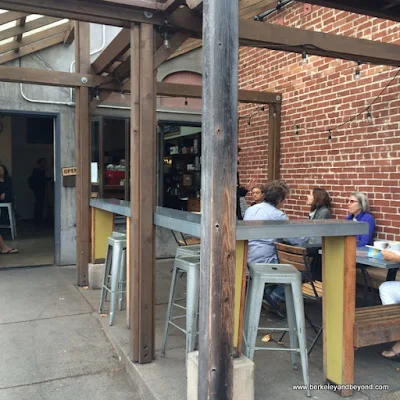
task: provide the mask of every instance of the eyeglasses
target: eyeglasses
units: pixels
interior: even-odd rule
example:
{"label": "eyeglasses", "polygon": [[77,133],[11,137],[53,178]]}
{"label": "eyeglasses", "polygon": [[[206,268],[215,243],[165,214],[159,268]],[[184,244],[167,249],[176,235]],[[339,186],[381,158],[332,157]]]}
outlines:
{"label": "eyeglasses", "polygon": [[351,199],[347,201],[349,202],[348,203],[354,204],[352,203],[358,203],[358,201],[356,200]]}

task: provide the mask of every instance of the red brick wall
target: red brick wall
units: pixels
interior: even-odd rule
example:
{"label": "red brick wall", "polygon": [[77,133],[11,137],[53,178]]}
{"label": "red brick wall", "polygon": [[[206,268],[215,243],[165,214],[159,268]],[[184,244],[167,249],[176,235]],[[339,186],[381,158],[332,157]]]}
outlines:
{"label": "red brick wall", "polygon": [[[306,66],[300,66],[301,55],[262,49],[240,48],[239,88],[283,92],[281,143],[281,177],[292,189],[284,209],[291,218],[305,218],[309,214],[304,200],[312,187],[324,187],[330,194],[333,201],[333,213],[335,218],[344,218],[347,213],[346,199],[352,191],[358,190],[366,193],[370,201],[372,212],[377,221],[378,237],[400,241],[400,73],[371,107],[373,122],[368,122],[365,111],[352,122],[332,131],[332,139],[329,143],[327,130],[345,122],[368,106],[396,74],[397,69],[393,67],[361,65],[361,77],[357,82],[354,78],[357,62],[311,56]],[[283,21],[283,25],[355,37],[400,44],[400,31],[397,23],[321,7],[313,6],[310,14],[304,14],[303,3],[292,3],[268,21],[274,23]],[[242,149],[239,168],[242,185],[252,176],[265,183],[267,176],[268,142],[268,109],[264,112],[256,113],[248,126],[248,118],[241,118],[239,124],[239,144]],[[243,117],[255,109],[256,105],[240,106],[239,115]],[[296,125],[300,125],[299,134],[295,135]]]}

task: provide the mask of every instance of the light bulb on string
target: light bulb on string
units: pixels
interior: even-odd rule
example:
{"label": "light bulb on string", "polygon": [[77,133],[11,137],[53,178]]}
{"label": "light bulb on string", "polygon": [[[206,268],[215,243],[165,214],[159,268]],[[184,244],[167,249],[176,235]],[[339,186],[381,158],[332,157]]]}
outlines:
{"label": "light bulb on string", "polygon": [[296,129],[295,130],[295,135],[298,136],[299,135],[299,131],[300,125],[295,125]]}
{"label": "light bulb on string", "polygon": [[308,56],[306,52],[302,52],[301,66],[302,64],[303,66],[307,64],[308,64]]}
{"label": "light bulb on string", "polygon": [[121,99],[125,100],[125,95],[123,90],[121,90]]}
{"label": "light bulb on string", "polygon": [[329,135],[328,136],[328,142],[331,143],[332,141],[332,137],[331,130],[328,130]]}
{"label": "light bulb on string", "polygon": [[372,114],[370,110],[368,109],[367,111],[366,118],[368,122],[372,122]]}

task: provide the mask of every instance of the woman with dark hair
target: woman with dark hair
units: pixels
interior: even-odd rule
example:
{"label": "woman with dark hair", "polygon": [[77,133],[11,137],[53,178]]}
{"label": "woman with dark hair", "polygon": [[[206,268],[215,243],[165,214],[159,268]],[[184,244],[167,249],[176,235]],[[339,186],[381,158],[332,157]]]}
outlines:
{"label": "woman with dark hair", "polygon": [[7,169],[4,165],[0,165],[0,202],[5,203],[11,203],[12,201],[12,189],[11,180]]}
{"label": "woman with dark hair", "polygon": [[307,197],[307,201],[306,203],[310,208],[309,219],[331,219],[332,215],[330,211],[331,206],[331,202],[330,197],[326,190],[319,188],[314,188]]}
{"label": "woman with dark hair", "polygon": [[254,205],[265,201],[264,186],[265,185],[257,184],[252,188],[251,193],[253,200],[252,206]]}

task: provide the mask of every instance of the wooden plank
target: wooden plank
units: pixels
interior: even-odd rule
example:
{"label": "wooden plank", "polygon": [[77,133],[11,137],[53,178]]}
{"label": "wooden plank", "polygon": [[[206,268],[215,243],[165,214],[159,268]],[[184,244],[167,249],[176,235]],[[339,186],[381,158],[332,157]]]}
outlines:
{"label": "wooden plank", "polygon": [[237,145],[238,70],[238,24],[239,3],[228,0],[210,0],[205,3],[203,13],[204,24],[203,37],[203,113],[202,148],[202,189],[201,210],[202,214],[201,237],[200,296],[198,399],[208,399],[231,400],[233,393],[233,360],[235,277],[236,217]]}
{"label": "wooden plank", "polygon": [[160,48],[159,47],[155,53],[154,58],[154,68],[156,69],[174,53],[188,38],[188,35],[183,33],[179,33],[174,34],[169,40],[169,44],[170,46],[167,50],[163,44]]}
{"label": "wooden plank", "polygon": [[32,21],[25,24],[25,26],[17,26],[6,29],[0,32],[0,41],[12,37],[17,36],[26,32],[43,27],[44,26],[51,24],[60,20],[59,18],[49,17],[42,17]]}
{"label": "wooden plank", "polygon": [[[76,88],[76,164],[77,168],[76,185],[76,234],[77,256],[77,284],[85,287],[88,283],[88,266],[90,251],[90,211],[89,207],[90,191],[90,134],[89,111],[89,89],[85,87]],[[82,73],[86,73],[90,71],[90,28],[88,23],[77,22],[75,28],[76,35],[75,46],[76,71]]]}
{"label": "wooden plank", "polygon": [[74,40],[75,36],[74,23],[72,22],[70,22],[70,26],[69,30],[65,33],[64,40],[64,44],[67,45],[71,45]]}
{"label": "wooden plank", "polygon": [[151,17],[153,18],[148,18],[144,15],[143,10],[138,10],[129,6],[108,4],[105,2],[100,3],[89,0],[65,0],[61,1],[47,0],[0,0],[0,8],[15,11],[19,11],[27,13],[47,15],[62,18],[67,18],[75,20],[130,28],[131,22],[137,22],[150,23],[160,25],[164,23],[166,15],[160,10]]}
{"label": "wooden plank", "polygon": [[[64,40],[64,33],[62,32],[57,34],[25,46],[18,48],[18,52],[13,51],[0,55],[0,64],[3,64],[12,60],[28,55],[63,42]],[[43,70],[43,73],[46,74],[47,70]],[[23,68],[19,68],[20,70]]]}
{"label": "wooden plank", "polygon": [[[9,82],[17,82],[50,86],[69,87],[93,87],[106,84],[113,78],[89,74],[64,72],[41,69],[23,68],[16,67],[0,66],[0,81]],[[113,83],[114,90],[118,90],[120,86]],[[82,81],[83,77],[87,80]]]}
{"label": "wooden plank", "polygon": [[0,25],[2,25],[18,19],[21,18],[25,17],[29,14],[22,12],[19,12],[10,11],[0,14]]}
{"label": "wooden plank", "polygon": [[[26,20],[26,16],[24,16],[17,21],[17,25],[18,25],[23,28],[25,26]],[[16,42],[21,42],[23,34],[21,33],[17,35],[15,39]],[[15,52],[17,52],[19,51],[19,47],[15,49]]]}
{"label": "wooden plank", "polygon": [[203,4],[203,0],[186,0],[186,2],[189,8],[193,10],[198,10],[202,8]]}
{"label": "wooden plank", "polygon": [[245,45],[275,49],[278,44],[280,50],[298,53],[300,54],[306,50],[308,55],[316,55],[356,61],[373,64],[398,66],[400,63],[400,45],[371,41],[373,40],[360,39],[284,26],[247,20],[240,20],[240,44]]}
{"label": "wooden plank", "polygon": [[102,1],[107,2],[113,4],[120,4],[141,8],[151,10],[163,10],[164,8],[164,4],[157,1],[149,0],[104,0]]}
{"label": "wooden plank", "polygon": [[156,171],[156,108],[155,85],[155,76],[153,64],[154,56],[154,29],[152,25],[142,24],[140,32],[140,141],[139,145],[140,151],[140,185],[135,189],[139,191],[139,213],[140,217],[139,230],[140,251],[139,258],[139,363],[149,363],[155,358],[155,320],[154,316],[155,310],[155,228],[153,224],[153,215],[156,202],[155,183]]}
{"label": "wooden plank", "polygon": [[128,50],[130,46],[130,29],[122,29],[118,34],[102,52],[96,59],[92,64],[92,68],[93,72],[100,75],[118,58]]}
{"label": "wooden plank", "polygon": [[45,30],[22,38],[21,42],[12,41],[4,44],[0,46],[0,55],[7,52],[36,42],[46,38],[57,34],[63,32],[67,32],[69,29],[71,23],[67,22]]}
{"label": "wooden plank", "polygon": [[130,291],[130,354],[132,361],[139,362],[139,334],[140,330],[139,307],[139,298],[140,294],[139,285],[139,258],[141,250],[140,245],[140,211],[139,204],[140,198],[139,194],[141,170],[140,157],[140,27],[136,24],[132,24],[131,33],[131,78],[130,82],[131,86],[130,137],[130,151],[131,155],[130,162],[131,175],[130,198],[131,200],[130,205],[131,213],[130,226],[131,236],[129,246],[132,250],[131,257],[131,262],[129,266],[131,279],[129,283]]}
{"label": "wooden plank", "polygon": [[128,59],[122,63],[113,71],[112,75],[117,81],[118,82],[122,84],[122,82],[130,76],[130,57],[128,57]]}
{"label": "wooden plank", "polygon": [[167,0],[164,4],[164,10],[169,13],[171,13],[173,12],[182,5],[184,5],[186,1],[184,0]]}

